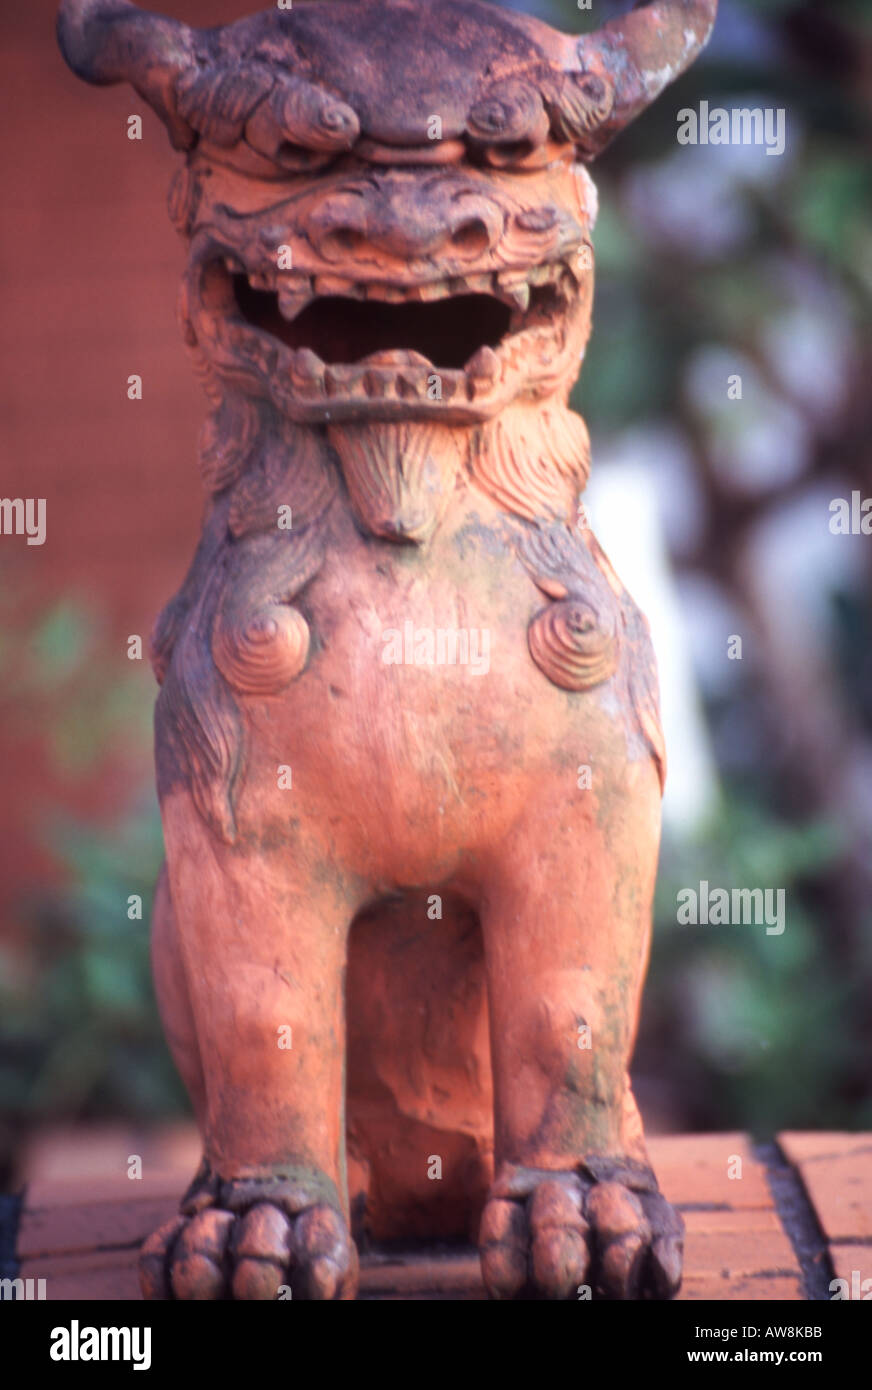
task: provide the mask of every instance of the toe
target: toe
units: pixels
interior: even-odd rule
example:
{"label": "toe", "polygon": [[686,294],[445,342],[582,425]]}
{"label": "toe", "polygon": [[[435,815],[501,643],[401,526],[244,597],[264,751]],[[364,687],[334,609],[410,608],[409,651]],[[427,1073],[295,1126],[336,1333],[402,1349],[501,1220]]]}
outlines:
{"label": "toe", "polygon": [[651,1233],[641,1201],[635,1194],[618,1182],[604,1182],[595,1185],[587,1195],[586,1216],[602,1238],[608,1241],[634,1232],[646,1236]]}
{"label": "toe", "polygon": [[184,1216],[178,1216],[163,1225],[146,1239],[141,1248],[139,1259],[139,1276],[141,1291],[145,1300],[154,1301],[172,1300],[173,1294],[169,1274],[169,1261],[177,1238],[186,1223]]}
{"label": "toe", "polygon": [[291,1221],[284,1212],[268,1203],[260,1203],[249,1210],[239,1221],[235,1232],[234,1247],[236,1262],[232,1283],[233,1298],[242,1301],[256,1301],[274,1300],[280,1287],[289,1282],[288,1270],[291,1259],[293,1232]]}
{"label": "toe", "polygon": [[317,1205],[304,1212],[296,1221],[294,1229],[294,1267],[292,1285],[294,1296],[321,1301],[354,1299],[356,1293],[358,1269],[357,1253],[344,1222],[337,1212],[325,1205]]}
{"label": "toe", "polygon": [[528,1275],[528,1260],[527,1256],[528,1232],[525,1208],[516,1201],[493,1198],[485,1205],[480,1230],[480,1255],[483,1279],[487,1292],[492,1299],[508,1300],[517,1298],[526,1284]]}
{"label": "toe", "polygon": [[570,1187],[565,1181],[545,1180],[537,1188],[530,1200],[529,1216],[533,1281],[539,1294],[548,1299],[567,1300],[575,1297],[579,1285],[584,1282],[590,1262],[589,1227],[582,1214],[582,1191],[580,1182]]}
{"label": "toe", "polygon": [[640,1198],[619,1182],[604,1182],[595,1185],[588,1194],[586,1205],[587,1218],[595,1229],[598,1260],[598,1278],[604,1295],[611,1299],[632,1299],[639,1296],[651,1234],[651,1228]]}
{"label": "toe", "polygon": [[186,1223],[178,1237],[173,1254],[171,1269],[171,1283],[174,1296],[177,1300],[192,1301],[219,1300],[227,1296],[226,1250],[234,1219],[233,1214],[214,1208],[210,1208],[201,1212]]}

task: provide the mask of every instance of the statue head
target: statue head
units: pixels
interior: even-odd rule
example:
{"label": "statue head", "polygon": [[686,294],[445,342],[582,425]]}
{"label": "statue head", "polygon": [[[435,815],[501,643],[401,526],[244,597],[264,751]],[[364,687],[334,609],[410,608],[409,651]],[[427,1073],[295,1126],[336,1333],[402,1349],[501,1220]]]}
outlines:
{"label": "statue head", "polygon": [[289,422],[306,425],[435,419],[453,426],[482,424],[516,402],[565,400],[578,371],[590,327],[596,194],[585,166],[693,60],[710,33],[716,0],[659,0],[584,37],[567,36],[532,18],[476,0],[301,0],[222,27],[199,31],[119,0],[63,0],[59,21],[59,43],[72,70],[91,83],[129,82],[160,116],[185,160],[171,188],[170,213],[190,248],[182,295],[183,328],[215,400],[227,389],[270,404]]}

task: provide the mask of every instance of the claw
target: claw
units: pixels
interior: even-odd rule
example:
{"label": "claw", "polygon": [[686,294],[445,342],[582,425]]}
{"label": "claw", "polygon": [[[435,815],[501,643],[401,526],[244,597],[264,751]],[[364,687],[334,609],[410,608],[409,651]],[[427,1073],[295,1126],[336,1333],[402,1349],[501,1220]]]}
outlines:
{"label": "claw", "polygon": [[480,1231],[480,1242],[483,1279],[491,1297],[498,1299],[515,1299],[527,1283],[527,1228],[524,1208],[516,1201],[493,1198],[484,1207]]}
{"label": "claw", "polygon": [[245,1257],[269,1259],[281,1266],[287,1263],[290,1258],[292,1243],[292,1225],[285,1212],[270,1203],[262,1202],[250,1208],[240,1222],[236,1233],[235,1250],[237,1257]]}
{"label": "claw", "polygon": [[660,1300],[667,1300],[673,1298],[680,1288],[683,1258],[683,1238],[674,1236],[661,1236],[652,1245],[645,1277],[645,1285],[650,1297]]}
{"label": "claw", "polygon": [[310,1208],[300,1216],[295,1226],[294,1243],[297,1265],[294,1287],[296,1293],[296,1279],[302,1282],[301,1295],[307,1299],[330,1300],[353,1298],[354,1294],[351,1285],[356,1282],[357,1258],[343,1221],[333,1209],[324,1204]]}

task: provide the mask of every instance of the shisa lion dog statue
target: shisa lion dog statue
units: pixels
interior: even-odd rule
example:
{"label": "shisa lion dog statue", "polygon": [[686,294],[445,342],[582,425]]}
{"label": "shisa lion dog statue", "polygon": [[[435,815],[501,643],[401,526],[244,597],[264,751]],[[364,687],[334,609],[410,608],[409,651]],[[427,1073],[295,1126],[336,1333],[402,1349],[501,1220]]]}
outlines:
{"label": "shisa lion dog statue", "polygon": [[657,1190],[628,1076],[649,942],[664,762],[655,667],[646,624],[578,511],[590,464],[586,429],[567,404],[590,330],[595,189],[584,166],[690,62],[710,35],[716,0],[659,0],[580,39],[480,0],[303,0],[202,32],[118,0],[64,0],[58,35],[68,65],[90,83],[128,82],[156,110],[185,161],[171,188],[170,213],[189,250],[179,314],[209,405],[199,458],[209,503],[190,572],[153,631],[157,778],[167,854],[154,904],[153,963],[161,1018],[204,1136],[204,1158],[175,1219],[144,1242],[139,1270],[147,1299],[354,1299],[358,1287],[357,1241],[478,1237],[485,1290],[493,1299],[672,1298],[681,1283],[683,1222]]}

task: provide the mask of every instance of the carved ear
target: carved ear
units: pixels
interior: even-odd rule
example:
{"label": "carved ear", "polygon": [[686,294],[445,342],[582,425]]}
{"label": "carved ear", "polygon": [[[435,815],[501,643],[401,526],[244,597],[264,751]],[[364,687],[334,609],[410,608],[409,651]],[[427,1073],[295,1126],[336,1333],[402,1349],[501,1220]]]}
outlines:
{"label": "carved ear", "polygon": [[128,81],[153,108],[165,123],[175,149],[190,149],[196,141],[196,135],[177,107],[175,85],[181,74],[195,66],[195,38],[203,38],[181,22],[142,11],[125,0],[62,0],[57,23],[58,41],[65,60],[77,76],[91,83],[105,85]]}
{"label": "carved ear", "polygon": [[717,10],[717,0],[660,0],[657,4],[643,1],[630,13],[581,38],[568,39],[564,78],[549,99],[552,124],[558,134],[576,141],[582,153],[591,159],[691,64],[709,38]]}

